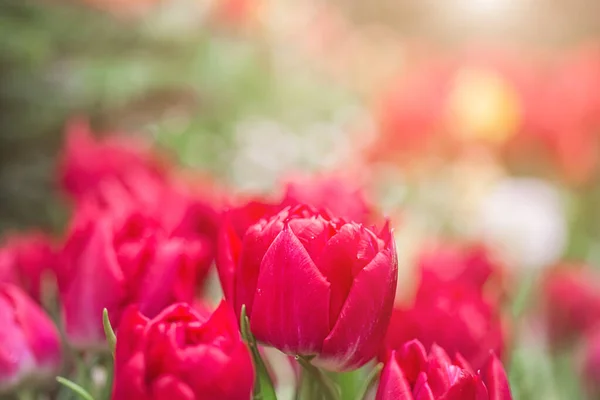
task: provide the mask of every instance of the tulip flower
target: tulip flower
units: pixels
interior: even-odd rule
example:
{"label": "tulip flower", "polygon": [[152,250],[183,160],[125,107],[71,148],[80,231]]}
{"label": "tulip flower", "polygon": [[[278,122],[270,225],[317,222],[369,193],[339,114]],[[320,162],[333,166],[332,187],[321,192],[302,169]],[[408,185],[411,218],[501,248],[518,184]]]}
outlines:
{"label": "tulip flower", "polygon": [[442,348],[434,344],[428,355],[423,345],[418,341],[414,340],[406,343],[399,349],[391,353],[382,372],[375,400],[508,400],[512,398],[506,374],[502,365],[493,352],[489,354],[485,363],[481,370],[477,372],[457,353],[454,362]]}
{"label": "tulip flower", "polygon": [[400,348],[405,342],[418,338],[425,346],[431,346],[436,343],[450,354],[460,353],[476,369],[481,368],[491,350],[500,356],[503,352],[505,339],[505,328],[500,317],[500,312],[495,302],[487,301],[478,290],[457,283],[453,285],[440,286],[435,290],[419,290],[415,299],[411,305],[397,306],[393,311],[385,342],[384,351],[380,358],[386,359],[390,351]]}
{"label": "tulip flower", "polygon": [[39,303],[41,300],[42,278],[46,272],[53,271],[56,263],[56,252],[50,238],[41,233],[33,232],[29,233],[12,235],[5,238],[4,243],[0,249],[0,282],[5,282],[12,283],[20,287]]}
{"label": "tulip flower", "polygon": [[259,341],[292,355],[315,356],[313,363],[331,370],[348,370],[362,365],[373,358],[385,334],[394,300],[397,278],[397,259],[390,229],[388,225],[378,234],[359,224],[333,218],[325,212],[318,212],[313,208],[302,205],[285,209],[268,219],[264,218],[249,228],[241,238],[232,226],[226,227],[224,237],[217,261],[225,294],[239,316],[242,305],[246,306],[252,331]]}
{"label": "tulip flower", "polygon": [[61,359],[60,337],[57,329],[51,320],[35,302],[16,286],[4,283],[0,285],[0,337],[0,392],[11,389],[25,380],[38,380],[52,377],[60,367]]}
{"label": "tulip flower", "polygon": [[112,399],[117,400],[137,399],[142,400],[196,400],[227,400],[250,399],[254,380],[254,371],[249,351],[240,336],[235,318],[229,306],[223,302],[212,315],[204,315],[197,312],[188,304],[178,303],[170,306],[152,319],[147,318],[134,307],[129,308],[123,316],[117,335],[114,381]]}
{"label": "tulip flower", "polygon": [[120,317],[127,305],[136,304],[142,312],[151,317],[159,313],[164,307],[177,301],[192,301],[195,289],[197,264],[203,256],[201,243],[193,239],[170,237],[162,230],[158,221],[139,213],[132,213],[123,217],[116,217],[110,214],[95,214],[79,213],[76,217],[61,255],[61,266],[57,274],[67,336],[76,347],[86,347],[105,343],[102,322],[102,310],[107,307],[112,324],[118,328]]}
{"label": "tulip flower", "polygon": [[60,166],[59,172],[61,185],[66,192],[78,202],[83,198],[97,192],[99,186],[106,180],[120,181],[122,185],[119,189],[142,195],[152,188],[164,181],[166,174],[165,170],[156,156],[152,154],[144,143],[114,135],[103,139],[95,139],[88,125],[80,120],[72,120],[67,127],[65,147]]}
{"label": "tulip flower", "polygon": [[562,266],[549,272],[542,283],[542,302],[548,336],[552,344],[559,345],[581,338],[586,334],[596,329],[600,324],[600,277],[592,271],[584,267],[568,266]]}
{"label": "tulip flower", "polygon": [[500,283],[503,274],[502,267],[492,256],[487,248],[480,244],[462,246],[444,243],[438,243],[424,249],[418,258],[417,263],[421,278],[420,291],[434,290],[441,285],[466,284],[477,290],[483,290],[488,283]]}

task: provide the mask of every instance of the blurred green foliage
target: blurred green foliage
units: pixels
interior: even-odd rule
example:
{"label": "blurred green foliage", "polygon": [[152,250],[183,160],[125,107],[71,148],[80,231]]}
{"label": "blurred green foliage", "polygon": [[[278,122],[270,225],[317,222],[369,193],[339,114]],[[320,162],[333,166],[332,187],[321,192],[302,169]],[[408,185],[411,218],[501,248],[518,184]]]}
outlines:
{"label": "blurred green foliage", "polygon": [[274,119],[292,126],[321,119],[331,115],[340,103],[347,102],[351,95],[299,64],[281,65],[289,59],[292,51],[260,34],[251,37],[239,35],[233,30],[221,29],[201,15],[191,18],[160,10],[140,19],[117,17],[78,4],[35,1],[0,0],[0,230],[37,226],[56,229],[62,225],[64,214],[56,195],[55,166],[65,121],[72,115],[88,116],[96,128],[151,134],[157,143],[183,164],[204,169],[216,176],[226,177],[228,166],[234,156],[232,133],[242,119],[256,115]]}

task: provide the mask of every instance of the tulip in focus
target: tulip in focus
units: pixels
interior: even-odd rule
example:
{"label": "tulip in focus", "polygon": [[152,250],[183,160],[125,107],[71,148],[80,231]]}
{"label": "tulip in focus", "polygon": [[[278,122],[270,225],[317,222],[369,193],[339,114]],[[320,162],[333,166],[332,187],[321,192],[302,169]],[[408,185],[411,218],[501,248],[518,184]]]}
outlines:
{"label": "tulip in focus", "polygon": [[27,380],[40,380],[50,378],[58,371],[61,361],[61,352],[60,337],[57,329],[51,320],[36,303],[32,300],[19,288],[10,284],[0,284],[0,347],[0,391],[9,390]]}
{"label": "tulip in focus", "polygon": [[239,335],[237,322],[229,306],[223,302],[212,315],[204,315],[197,312],[189,305],[181,303],[175,304],[167,308],[154,318],[149,319],[133,307],[129,308],[123,316],[117,336],[115,363],[115,373],[112,400],[138,400],[235,400],[250,399],[254,380],[254,372],[250,353]]}
{"label": "tulip in focus", "polygon": [[35,300],[39,303],[41,300],[42,282],[45,273],[53,271],[55,267],[57,254],[51,241],[48,237],[41,233],[33,232],[30,233],[8,236],[0,249],[0,282],[12,283],[18,286],[26,292]]}
{"label": "tulip in focus", "polygon": [[123,217],[116,217],[109,214],[88,214],[81,211],[76,217],[65,244],[61,258],[61,266],[57,274],[67,336],[76,347],[86,347],[104,344],[102,320],[102,308],[107,308],[112,322],[117,329],[123,311],[129,304],[136,304],[144,314],[153,317],[168,305],[178,301],[192,301],[196,284],[197,263],[203,261],[202,243],[192,239],[169,237],[155,219],[135,212]]}
{"label": "tulip in focus", "polygon": [[508,381],[504,368],[493,352],[489,354],[482,368],[476,372],[458,353],[453,361],[442,348],[434,344],[428,355],[423,345],[418,341],[414,340],[406,343],[399,349],[391,353],[381,374],[379,386],[375,400],[508,400],[512,398]]}
{"label": "tulip in focus", "polygon": [[506,338],[505,329],[500,317],[500,311],[495,302],[490,301],[483,297],[480,291],[458,283],[453,285],[441,286],[434,290],[426,285],[420,288],[413,303],[409,306],[398,306],[394,309],[386,338],[383,359],[387,358],[389,352],[400,348],[405,342],[416,339],[429,347],[435,343],[452,355],[459,353],[477,370],[482,367],[491,350],[500,357],[503,353]]}
{"label": "tulip in focus", "polygon": [[360,224],[333,218],[326,212],[319,212],[308,206],[301,205],[283,210],[269,219],[263,219],[249,228],[241,238],[232,226],[226,227],[218,261],[222,283],[229,301],[239,315],[242,305],[246,305],[252,331],[259,341],[292,355],[316,356],[312,363],[331,370],[347,370],[361,366],[374,357],[385,334],[394,300],[397,278],[397,260],[393,239],[388,225],[378,234]]}

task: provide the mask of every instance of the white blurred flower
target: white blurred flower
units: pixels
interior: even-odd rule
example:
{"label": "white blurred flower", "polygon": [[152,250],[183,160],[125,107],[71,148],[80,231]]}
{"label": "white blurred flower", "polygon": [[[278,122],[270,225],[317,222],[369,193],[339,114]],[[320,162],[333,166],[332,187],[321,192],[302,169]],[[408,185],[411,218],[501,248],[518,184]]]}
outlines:
{"label": "white blurred flower", "polygon": [[557,188],[542,180],[529,178],[507,178],[500,181],[494,186],[489,194],[482,202],[475,224],[475,230],[483,239],[499,249],[512,266],[535,269],[544,267],[557,261],[562,254],[566,243],[567,226],[565,204]]}
{"label": "white blurred flower", "polygon": [[344,162],[354,159],[353,152],[357,150],[354,144],[354,140],[346,127],[359,111],[350,108],[347,113],[335,113],[330,119],[323,121],[318,121],[293,129],[277,121],[255,117],[241,123],[236,127],[235,138],[237,151],[231,165],[232,180],[241,190],[267,190],[277,183],[283,175],[293,172],[332,169]]}

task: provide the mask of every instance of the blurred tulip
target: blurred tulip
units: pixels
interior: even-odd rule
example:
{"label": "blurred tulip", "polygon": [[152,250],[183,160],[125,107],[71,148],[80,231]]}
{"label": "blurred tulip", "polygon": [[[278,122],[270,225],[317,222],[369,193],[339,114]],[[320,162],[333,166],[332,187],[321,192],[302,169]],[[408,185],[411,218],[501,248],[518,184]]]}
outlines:
{"label": "blurred tulip", "polygon": [[262,219],[246,231],[243,237],[239,237],[233,226],[226,227],[218,261],[222,282],[226,295],[239,315],[242,305],[246,305],[252,330],[257,339],[286,353],[307,356],[316,355],[314,362],[331,370],[345,370],[359,367],[374,357],[388,325],[395,294],[397,275],[397,260],[391,232],[387,225],[379,235],[359,224],[333,218],[310,207],[303,205],[285,209],[270,219]]}
{"label": "blurred tulip", "polygon": [[422,155],[441,143],[440,133],[444,120],[446,95],[450,82],[451,70],[447,64],[439,59],[429,63],[422,63],[412,71],[405,74],[402,80],[391,85],[387,92],[383,95],[377,110],[378,132],[379,136],[369,153],[373,161],[378,161],[382,159],[401,160],[413,160],[423,158],[416,155]]}
{"label": "blurred tulip", "polygon": [[508,400],[512,398],[507,377],[502,364],[493,353],[489,354],[481,370],[477,372],[458,354],[453,362],[443,349],[434,344],[428,355],[422,344],[415,340],[406,343],[400,348],[390,354],[381,375],[379,386],[375,400]]}
{"label": "blurred tulip", "polygon": [[122,171],[119,177],[109,176],[96,182],[96,187],[90,186],[88,192],[79,198],[78,209],[85,208],[88,213],[102,213],[107,212],[120,218],[141,210],[148,215],[152,215],[170,236],[196,240],[202,242],[202,255],[197,264],[197,281],[200,286],[203,282],[215,258],[219,225],[221,217],[218,202],[208,192],[211,188],[207,187],[196,188],[194,182],[181,182],[151,179],[146,174],[134,169],[130,171]]}
{"label": "blurred tulip", "polygon": [[364,223],[369,223],[372,216],[372,211],[365,198],[359,186],[334,175],[330,176],[314,177],[300,179],[293,179],[288,182],[286,186],[286,190],[283,202],[283,206],[293,206],[299,204],[306,204],[316,208],[329,210],[334,215],[349,220]]}
{"label": "blurred tulip", "polygon": [[118,328],[122,312],[129,304],[137,304],[141,312],[152,318],[166,306],[177,301],[192,301],[196,284],[197,263],[203,260],[202,242],[192,239],[168,237],[156,220],[138,213],[132,213],[119,218],[109,214],[80,212],[76,217],[61,255],[61,265],[57,273],[67,335],[72,343],[79,348],[104,344],[104,336],[102,324],[102,310],[107,307],[112,324]]}
{"label": "blurred tulip", "polygon": [[59,332],[51,320],[36,303],[29,298],[22,290],[15,286],[8,284],[0,284],[0,336],[0,391],[9,390],[25,380],[41,380],[51,378],[57,373],[61,363],[61,349]]}
{"label": "blurred tulip", "polygon": [[600,325],[600,276],[588,268],[564,265],[547,273],[543,281],[541,297],[547,328],[548,337],[552,344],[558,345],[567,343],[574,339],[579,339]]}
{"label": "blurred tulip", "polygon": [[28,293],[33,299],[40,303],[42,294],[42,279],[46,273],[54,271],[56,263],[57,253],[49,237],[41,233],[35,232],[30,233],[11,235],[5,238],[3,245],[0,248],[0,282],[5,282],[12,283],[18,286]]}
{"label": "blurred tulip", "polygon": [[461,354],[476,369],[481,368],[491,350],[500,356],[503,354],[505,342],[505,329],[499,315],[500,311],[495,303],[485,299],[480,291],[469,286],[458,284],[439,286],[435,288],[425,285],[420,287],[413,304],[409,306],[397,306],[393,311],[385,342],[383,360],[392,350],[400,348],[405,342],[416,339],[426,346],[431,346],[436,343],[450,354]]}
{"label": "blurred tulip", "polygon": [[436,243],[424,248],[418,258],[417,263],[421,278],[420,291],[434,291],[437,287],[445,285],[462,284],[470,286],[476,290],[483,291],[484,287],[492,283],[496,286],[492,289],[497,291],[501,290],[503,271],[502,267],[485,246],[477,243],[464,245],[445,243]]}
{"label": "blurred tulip", "polygon": [[95,139],[88,124],[81,120],[71,120],[68,125],[66,131],[66,141],[59,169],[59,177],[62,188],[77,202],[91,193],[95,193],[105,180],[116,180],[123,184],[118,188],[137,195],[151,195],[150,191],[165,179],[166,171],[157,158],[144,143],[120,136],[114,136],[102,139]]}
{"label": "blurred tulip", "polygon": [[237,322],[228,305],[223,302],[212,315],[200,315],[191,306],[181,303],[175,304],[167,308],[154,318],[148,319],[133,306],[125,312],[117,336],[117,343],[115,359],[115,373],[112,400],[127,400],[132,399],[151,400],[233,400],[250,399],[254,380],[254,373],[250,353],[239,335]]}

